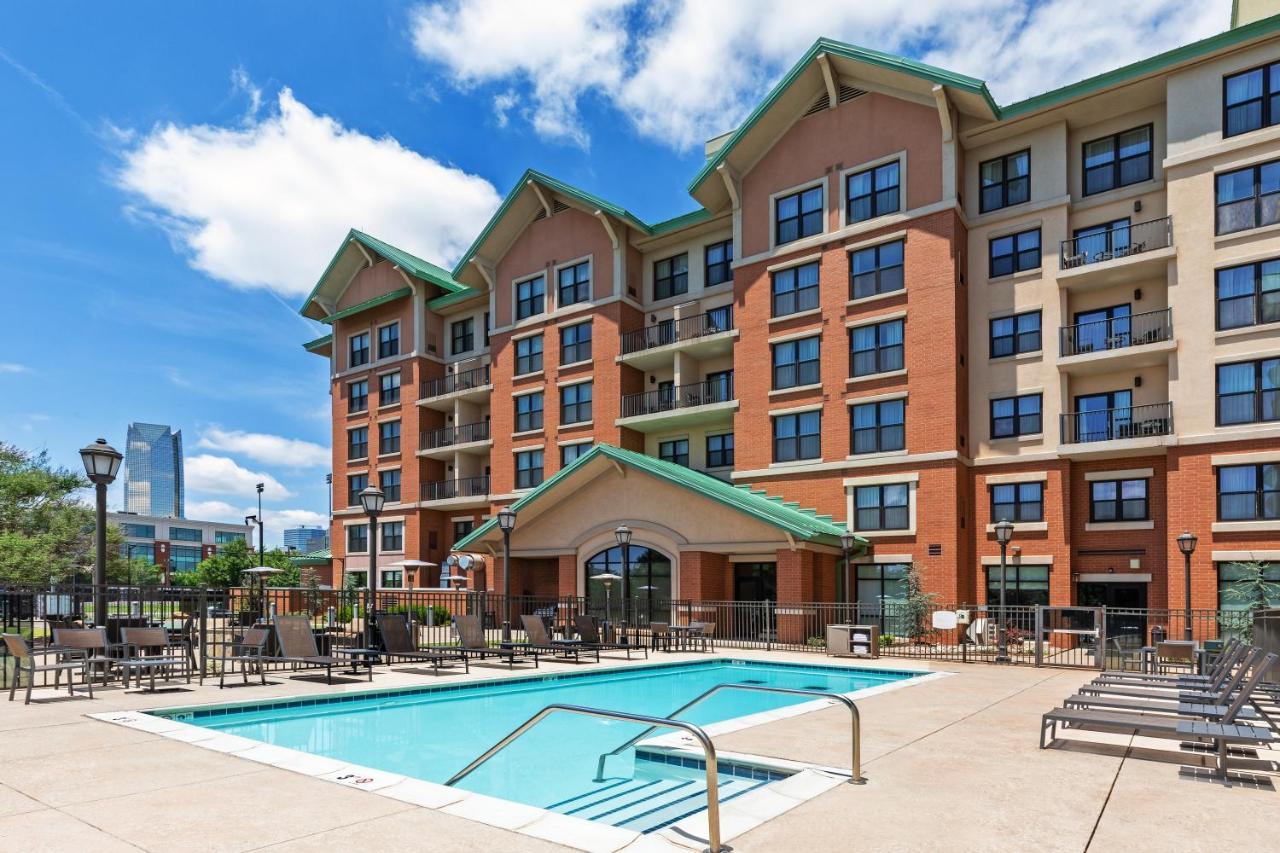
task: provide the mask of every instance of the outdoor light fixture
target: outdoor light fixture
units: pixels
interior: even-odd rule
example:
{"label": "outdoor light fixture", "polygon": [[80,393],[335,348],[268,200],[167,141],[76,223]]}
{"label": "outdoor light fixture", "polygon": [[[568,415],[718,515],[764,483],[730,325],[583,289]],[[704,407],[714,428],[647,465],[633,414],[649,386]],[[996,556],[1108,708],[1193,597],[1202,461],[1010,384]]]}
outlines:
{"label": "outdoor light fixture", "polygon": [[99,438],[93,443],[81,449],[80,454],[87,476],[96,485],[107,485],[114,481],[121,465],[123,456],[106,442],[104,438]]}
{"label": "outdoor light fixture", "polygon": [[994,525],[995,534],[1001,550],[1000,559],[998,641],[997,655],[994,662],[1001,663],[1009,663],[1010,659],[1008,654],[1006,616],[1006,574],[1007,546],[1012,537],[1014,525],[1006,519],[1002,519]]}
{"label": "outdoor light fixture", "polygon": [[502,625],[502,642],[511,643],[510,608],[510,584],[511,566],[510,537],[516,523],[517,517],[516,511],[511,506],[504,506],[497,514],[498,525],[503,534],[504,546],[504,570],[503,579],[504,617]]}
{"label": "outdoor light fixture", "polygon": [[87,476],[95,486],[96,506],[95,539],[95,559],[93,575],[94,595],[94,618],[98,625],[106,625],[107,598],[106,589],[106,551],[107,547],[106,518],[107,487],[115,478],[124,457],[101,437],[93,443],[81,449],[80,453]]}
{"label": "outdoor light fixture", "polygon": [[1192,622],[1191,587],[1191,558],[1198,543],[1198,537],[1189,531],[1185,531],[1175,539],[1179,549],[1184,557],[1185,612],[1184,640],[1193,641]]}
{"label": "outdoor light fixture", "polygon": [[360,503],[369,519],[369,567],[367,573],[367,581],[368,597],[365,609],[365,632],[367,649],[374,649],[373,622],[373,612],[375,608],[376,596],[377,552],[378,533],[377,528],[377,517],[382,511],[385,501],[384,492],[370,485],[359,493]]}
{"label": "outdoor light fixture", "polygon": [[619,545],[621,550],[622,582],[622,596],[624,612],[620,621],[623,631],[623,642],[626,642],[626,626],[629,620],[627,611],[631,604],[629,579],[630,575],[630,545],[632,538],[632,530],[625,525],[620,525],[614,530],[615,538]]}

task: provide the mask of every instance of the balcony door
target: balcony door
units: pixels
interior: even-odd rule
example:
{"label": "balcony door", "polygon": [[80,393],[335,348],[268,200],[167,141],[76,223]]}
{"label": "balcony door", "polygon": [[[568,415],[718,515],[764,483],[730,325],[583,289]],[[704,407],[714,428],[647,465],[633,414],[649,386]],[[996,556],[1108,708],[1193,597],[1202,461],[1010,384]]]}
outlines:
{"label": "balcony door", "polygon": [[1074,315],[1075,353],[1086,353],[1128,346],[1130,342],[1131,328],[1131,306],[1126,304],[1077,313]]}
{"label": "balcony door", "polygon": [[1077,396],[1075,400],[1075,442],[1104,441],[1127,437],[1132,418],[1132,391],[1123,390],[1098,394]]}
{"label": "balcony door", "polygon": [[1130,243],[1130,220],[1125,218],[1080,229],[1073,232],[1076,243],[1076,254],[1083,255],[1083,263],[1091,263],[1106,260],[1126,254]]}

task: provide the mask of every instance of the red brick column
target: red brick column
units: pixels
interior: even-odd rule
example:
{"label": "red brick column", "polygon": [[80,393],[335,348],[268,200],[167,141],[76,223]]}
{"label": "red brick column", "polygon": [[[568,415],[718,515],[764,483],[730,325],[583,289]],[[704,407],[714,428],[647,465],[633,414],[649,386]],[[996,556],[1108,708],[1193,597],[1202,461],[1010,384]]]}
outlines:
{"label": "red brick column", "polygon": [[791,644],[803,644],[811,630],[812,617],[797,605],[814,601],[816,572],[818,555],[811,551],[801,550],[779,549],[776,553],[778,604],[776,615],[777,642]]}
{"label": "red brick column", "polygon": [[577,557],[575,553],[563,554],[558,557],[557,578],[559,596],[576,596],[578,592],[577,578],[578,574]]}

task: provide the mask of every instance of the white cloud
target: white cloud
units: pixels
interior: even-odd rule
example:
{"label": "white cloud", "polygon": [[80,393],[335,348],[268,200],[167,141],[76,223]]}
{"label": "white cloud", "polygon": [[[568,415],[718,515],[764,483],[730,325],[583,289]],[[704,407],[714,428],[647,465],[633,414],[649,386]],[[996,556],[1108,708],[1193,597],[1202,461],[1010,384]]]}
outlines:
{"label": "white cloud", "polygon": [[357,227],[427,259],[447,265],[460,256],[500,202],[490,182],[409,150],[391,137],[374,138],[343,126],[334,118],[314,113],[286,88],[278,92],[273,109],[257,109],[253,85],[241,71],[233,77],[235,85],[248,94],[250,110],[235,127],[165,124],[138,135],[136,143],[126,149],[115,181],[138,200],[128,211],[140,220],[158,224],[197,270],[239,287],[262,287],[289,298],[308,294],[349,227]]}
{"label": "white cloud", "polygon": [[291,467],[305,467],[328,466],[332,460],[329,449],[315,443],[275,435],[222,429],[214,426],[204,430],[196,447],[228,452],[243,455],[260,462]]}
{"label": "white cloud", "polygon": [[216,500],[205,500],[203,501],[186,501],[184,508],[185,517],[200,521],[212,521],[228,523],[241,523],[247,515],[256,514],[256,507],[252,509],[238,508],[224,501]]}
{"label": "white cloud", "polygon": [[[328,518],[324,514],[300,508],[278,509],[264,508],[263,515],[267,548],[280,547],[283,540],[283,531],[287,528],[303,526],[328,528]],[[219,500],[189,501],[186,505],[186,517],[197,520],[221,522],[231,524],[243,524],[244,517],[257,514],[257,504],[241,507]]]}
{"label": "white cloud", "polygon": [[230,458],[208,454],[189,456],[185,461],[185,488],[191,492],[219,495],[241,495],[248,497],[256,495],[256,483],[264,483],[264,499],[275,500],[291,497],[295,494],[269,474],[252,471],[242,467]]}
{"label": "white cloud", "polygon": [[[997,103],[1009,103],[1227,29],[1231,0],[1138,0],[1117,6],[1069,0],[919,0],[900,4],[818,0],[787,4],[783,11],[775,0],[672,0],[641,9],[635,0],[581,0],[575,4],[523,0],[441,1],[413,12],[414,45],[423,59],[443,65],[456,86],[491,84],[526,88],[528,104],[521,112],[544,137],[584,142],[576,110],[585,96],[601,97],[623,112],[643,135],[683,149],[734,127],[774,82],[820,35],[914,58],[988,81]],[[494,104],[501,125],[515,101],[500,94]]]}
{"label": "white cloud", "polygon": [[30,368],[23,364],[10,362],[0,362],[0,374],[16,374],[29,372]]}
{"label": "white cloud", "polygon": [[328,518],[324,514],[302,509],[264,509],[264,515],[266,523],[282,529],[290,527],[303,526],[316,527],[314,526],[328,527]]}

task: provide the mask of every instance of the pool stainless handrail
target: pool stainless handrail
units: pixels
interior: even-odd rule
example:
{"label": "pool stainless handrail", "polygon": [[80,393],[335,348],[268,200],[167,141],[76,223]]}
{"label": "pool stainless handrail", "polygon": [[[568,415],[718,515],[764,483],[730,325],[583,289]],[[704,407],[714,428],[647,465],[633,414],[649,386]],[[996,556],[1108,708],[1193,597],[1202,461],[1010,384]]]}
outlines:
{"label": "pool stainless handrail", "polygon": [[[866,780],[861,773],[860,746],[860,714],[855,703],[846,696],[837,693],[811,690],[731,683],[716,685],[668,715],[667,722],[673,722],[673,718],[721,690],[732,689],[748,691],[797,695],[806,695],[831,699],[845,705],[850,710],[852,719],[851,725],[852,747],[850,784],[864,784]],[[596,781],[603,781],[603,774],[606,758],[617,755],[646,737],[659,726],[655,725],[637,735],[610,752],[601,754],[598,760]]]}
{"label": "pool stainless handrail", "polygon": [[691,723],[650,716],[590,707],[564,704],[551,704],[542,709],[492,746],[446,782],[445,786],[453,786],[546,717],[555,712],[563,712],[608,719],[648,724],[647,734],[657,728],[671,728],[683,731],[693,736],[701,746],[704,754],[706,774],[708,832],[709,849],[711,853],[721,853],[717,761],[715,748],[710,738],[701,727]]}

